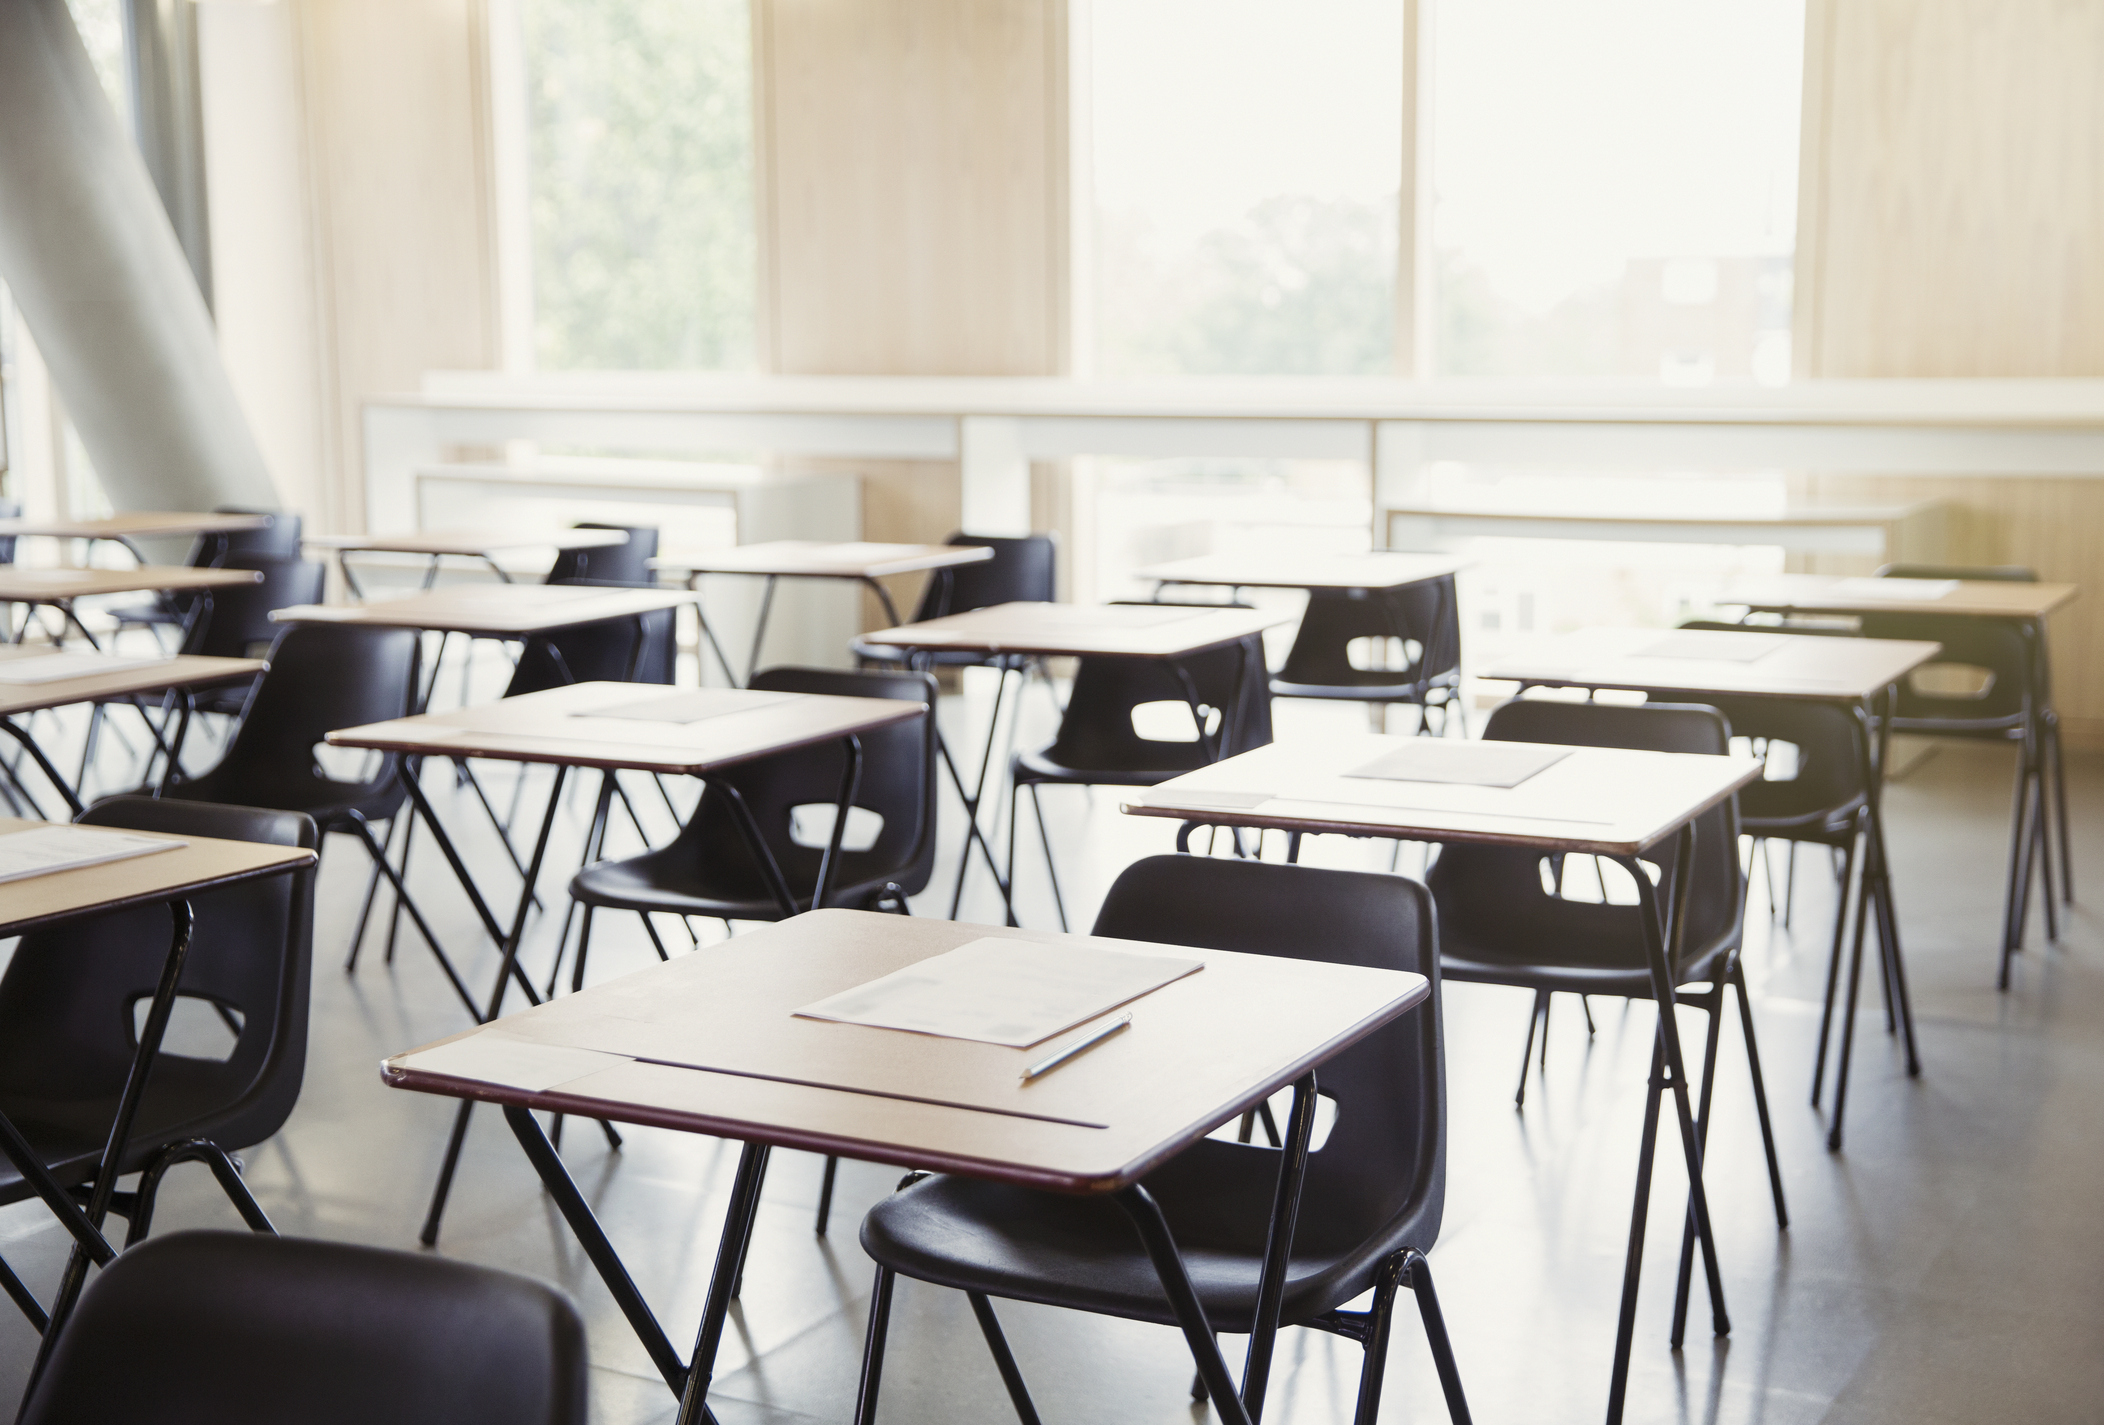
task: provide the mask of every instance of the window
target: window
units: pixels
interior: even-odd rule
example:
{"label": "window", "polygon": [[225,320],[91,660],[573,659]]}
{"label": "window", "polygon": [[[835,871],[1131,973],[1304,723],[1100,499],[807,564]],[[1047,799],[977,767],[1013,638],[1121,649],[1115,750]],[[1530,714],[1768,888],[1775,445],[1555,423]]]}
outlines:
{"label": "window", "polygon": [[1679,385],[1787,381],[1803,32],[1801,0],[1426,0],[1431,170],[1431,368],[1444,377],[1642,377]]}
{"label": "window", "polygon": [[1093,200],[1093,366],[1103,376],[1221,373],[1276,374],[1377,374],[1392,371],[1403,104],[1402,5],[1385,0],[1117,0],[1093,8],[1088,59]]}
{"label": "window", "polygon": [[753,363],[756,289],[750,34],[748,0],[519,0],[535,364],[546,369],[741,369]]}

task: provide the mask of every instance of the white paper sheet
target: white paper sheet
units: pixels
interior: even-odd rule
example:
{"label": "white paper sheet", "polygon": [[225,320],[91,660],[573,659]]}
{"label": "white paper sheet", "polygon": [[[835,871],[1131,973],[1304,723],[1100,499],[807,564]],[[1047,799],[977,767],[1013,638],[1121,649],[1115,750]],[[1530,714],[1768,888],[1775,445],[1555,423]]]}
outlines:
{"label": "white paper sheet", "polygon": [[1897,600],[1931,600],[1944,598],[1957,590],[1960,581],[1951,579],[1935,580],[1900,578],[1857,577],[1842,579],[1834,587],[1835,594],[1850,598],[1879,598]]}
{"label": "white paper sheet", "polygon": [[1187,957],[1130,953],[1070,944],[1055,945],[987,937],[794,1011],[800,1016],[1025,1048],[1203,968],[1203,961]]}
{"label": "white paper sheet", "polygon": [[578,709],[570,715],[577,717],[607,718],[684,725],[717,717],[752,711],[797,696],[789,693],[765,693],[726,689],[705,689],[658,695],[590,709]]}
{"label": "white paper sheet", "polygon": [[0,660],[0,684],[39,684],[173,662],[172,657],[133,657],[84,652],[56,651],[22,658]]}
{"label": "white paper sheet", "polygon": [[1700,630],[1679,630],[1637,651],[1639,657],[1746,663],[1758,661],[1781,648],[1789,635]]}
{"label": "white paper sheet", "polygon": [[536,1092],[630,1061],[624,1056],[587,1049],[565,1047],[512,1039],[484,1031],[402,1058],[395,1067]]}
{"label": "white paper sheet", "polygon": [[1519,742],[1451,742],[1440,739],[1416,739],[1344,775],[1350,778],[1427,783],[1438,783],[1511,789],[1570,755],[1570,748]]}
{"label": "white paper sheet", "polygon": [[0,883],[175,849],[186,845],[184,841],[150,837],[70,825],[51,825],[0,835]]}

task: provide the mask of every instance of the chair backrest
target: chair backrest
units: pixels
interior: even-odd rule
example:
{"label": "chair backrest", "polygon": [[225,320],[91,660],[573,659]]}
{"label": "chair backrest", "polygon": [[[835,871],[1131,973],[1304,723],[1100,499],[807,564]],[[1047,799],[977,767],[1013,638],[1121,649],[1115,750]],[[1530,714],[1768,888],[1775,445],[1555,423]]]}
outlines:
{"label": "chair backrest", "polygon": [[[1461,641],[1454,576],[1448,576],[1389,590],[1313,590],[1279,677],[1283,682],[1315,686],[1349,686],[1361,684],[1423,685],[1458,673]],[[1384,641],[1391,639],[1418,646],[1406,666],[1376,669],[1354,667],[1350,655],[1351,645],[1361,639]]]}
{"label": "chair backrest", "polygon": [[1172,703],[1188,707],[1193,692],[1209,723],[1217,714],[1227,736],[1220,755],[1232,756],[1272,742],[1271,695],[1260,634],[1178,660],[1190,681],[1189,688],[1167,661],[1156,659],[1084,657],[1079,660],[1065,711],[1048,756],[1064,767],[1114,774],[1135,774],[1154,781],[1209,764],[1205,740],[1171,741],[1143,737],[1134,725],[1133,710],[1147,704]]}
{"label": "chair backrest", "polygon": [[[12,519],[21,517],[23,507],[21,501],[14,499],[0,499],[0,519]],[[16,536],[0,537],[0,564],[11,564],[15,561]]]}
{"label": "chair backrest", "polygon": [[[1092,930],[1093,935],[1413,972],[1432,980],[1432,998],[1333,1058],[1318,1070],[1318,1090],[1336,1106],[1334,1124],[1321,1150],[1311,1153],[1294,1251],[1316,1256],[1347,1254],[1400,1218],[1414,1217],[1421,1251],[1436,1238],[1445,1187],[1444,1091],[1438,944],[1432,898],[1424,886],[1400,876],[1238,860],[1163,855],[1129,865],[1110,888]],[[1150,1176],[1181,1241],[1233,1240],[1267,1219],[1277,1175],[1277,1153],[1207,1140]]]}
{"label": "chair backrest", "polygon": [[176,784],[171,797],[322,812],[327,807],[357,803],[370,818],[387,817],[406,795],[396,779],[397,757],[383,755],[371,777],[353,783],[325,776],[313,753],[330,731],[403,717],[413,712],[419,679],[421,644],[416,631],[344,624],[292,624],[270,649],[270,667],[261,679],[232,743],[216,767],[189,782]]}
{"label": "chair backrest", "polygon": [[188,562],[193,567],[213,566],[259,568],[258,560],[279,561],[300,559],[303,522],[301,515],[268,508],[231,505],[215,506],[214,513],[264,516],[268,522],[259,528],[198,537],[193,543]]}
{"label": "chair backrest", "polygon": [[[134,1131],[131,1170],[165,1143],[202,1135],[233,1151],[262,1141],[280,1128],[299,1097],[307,1042],[314,873],[310,868],[199,893],[190,898],[196,920],[179,992],[229,1012],[241,1026],[223,1060],[189,1056],[170,1048],[157,1059]],[[24,934],[0,982],[0,1098],[13,1114],[26,1104],[99,1100],[113,1106],[122,1090],[135,1048],[134,1013],[154,996],[168,951],[171,916],[156,902]],[[102,800],[77,819],[81,824],[313,849],[319,840],[314,821],[299,813],[120,796]]]}
{"label": "chair backrest", "polygon": [[[1935,662],[1916,670],[1900,683],[1894,713],[1900,722],[1941,723],[1955,729],[2016,728],[2029,716],[2032,694],[2044,685],[2036,641],[2015,621],[1940,614],[1867,612],[1859,620],[1863,637],[1931,641],[1943,644]],[[1960,670],[1975,670],[1971,680],[1956,677],[1949,685],[1938,680],[1951,677]]]}
{"label": "chair backrest", "polygon": [[[1739,813],[1749,830],[1772,831],[1777,823],[1824,821],[1828,814],[1845,809],[1867,796],[1866,768],[1870,731],[1856,711],[1834,704],[1778,698],[1711,695],[1705,700],[1725,717],[1735,738],[1748,739],[1753,755],[1767,755],[1770,774],[1738,792]],[[1841,631],[1764,625],[1759,631],[1798,636],[1834,636]],[[1686,621],[1680,628],[1721,631],[1744,631],[1744,626],[1712,621]],[[1773,744],[1788,744],[1795,749],[1793,776],[1777,776],[1784,764]]]}
{"label": "chair backrest", "polygon": [[[676,680],[676,609],[668,608],[636,615],[579,625],[528,639],[503,696],[510,697],[576,683],[602,681],[671,684]],[[568,578],[549,582],[565,585],[613,588],[659,588],[653,581],[634,583],[597,579]]]}
{"label": "chair backrest", "polygon": [[602,547],[559,551],[545,580],[548,584],[580,581],[607,582],[628,586],[654,585],[650,561],[658,553],[659,531],[656,527],[635,527],[580,521],[571,526],[576,529],[621,530],[628,536],[626,543]]}
{"label": "chair backrest", "polygon": [[[1641,968],[1645,963],[1636,906],[1568,899],[1543,887],[1540,851],[1448,844],[1426,877],[1450,926],[1467,925],[1472,936],[1536,949],[1541,964]],[[1732,727],[1710,706],[1655,703],[1632,705],[1515,699],[1495,709],[1485,728],[1484,739],[1709,755],[1728,754]],[[1691,959],[1738,940],[1743,922],[1744,882],[1739,857],[1736,801],[1728,799],[1695,820],[1696,843],[1682,949]],[[1661,868],[1660,886],[1668,885],[1675,869],[1677,838],[1667,838],[1642,858]]]}
{"label": "chair backrest", "polygon": [[[859,850],[844,849],[832,882],[837,888],[877,880],[896,882],[910,895],[926,887],[934,866],[936,818],[936,684],[931,674],[779,667],[761,671],[749,683],[751,690],[914,701],[926,708],[924,716],[860,734],[863,757],[855,805],[883,818],[874,842]],[[752,813],[769,848],[797,895],[809,895],[825,847],[801,844],[791,835],[796,807],[836,805],[846,760],[838,742],[829,742],[736,766],[709,778],[697,810],[679,836],[680,844],[715,868],[745,881],[753,900],[768,898],[767,883],[740,833],[721,786],[734,786]]]}
{"label": "chair backrest", "polygon": [[198,617],[186,638],[181,652],[206,656],[249,657],[273,643],[284,629],[268,617],[276,609],[322,602],[327,566],[314,560],[246,558],[229,561],[227,567],[254,569],[264,575],[260,583],[213,590],[209,617]]}
{"label": "chair backrest", "polygon": [[522,1276],[426,1255],[252,1233],[190,1231],[150,1240],[126,1252],[91,1282],[22,1414],[23,1425],[75,1425],[75,1421],[212,1422],[216,1425],[374,1425],[586,1425],[588,1373],[584,1327],[575,1306],[557,1289]]}
{"label": "chair backrest", "polygon": [[940,574],[931,577],[913,617],[915,622],[1009,602],[1050,602],[1056,600],[1056,539],[1049,534],[1014,537],[979,536],[961,532],[952,534],[944,543],[956,546],[990,547],[994,552],[990,560],[952,568],[946,581]]}

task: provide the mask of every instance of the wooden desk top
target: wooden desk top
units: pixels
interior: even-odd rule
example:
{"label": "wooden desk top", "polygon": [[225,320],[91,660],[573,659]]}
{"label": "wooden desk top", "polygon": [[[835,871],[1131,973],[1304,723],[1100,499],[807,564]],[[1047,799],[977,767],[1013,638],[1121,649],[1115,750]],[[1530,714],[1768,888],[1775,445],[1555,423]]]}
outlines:
{"label": "wooden desk top", "polygon": [[[1137,794],[1121,807],[1127,814],[1208,821],[1242,826],[1428,841],[1535,847],[1577,853],[1630,856],[1649,848],[1764,773],[1758,759],[1573,747],[1565,758],[1512,788],[1374,779],[1347,775],[1404,745],[1426,739],[1362,734],[1268,746],[1213,764]],[[1454,742],[1453,747],[1510,745]]]}
{"label": "wooden desk top", "polygon": [[1731,631],[1594,628],[1563,635],[1501,659],[1479,673],[1481,677],[1539,685],[1642,690],[1676,695],[1730,694],[1847,703],[1864,702],[1936,657],[1942,645],[1932,642],[1796,635],[1762,630]]}
{"label": "wooden desk top", "polygon": [[550,548],[565,550],[611,547],[628,542],[626,531],[609,529],[550,528],[512,532],[462,529],[404,532],[389,534],[320,535],[304,537],[303,543],[314,548],[346,552],[378,552],[483,558],[507,551]]}
{"label": "wooden desk top", "polygon": [[260,582],[262,574],[252,570],[147,565],[129,569],[0,565],[0,600],[33,603],[62,602],[81,597],[154,591],[188,591],[230,587]]}
{"label": "wooden desk top", "polygon": [[1392,589],[1449,576],[1469,566],[1470,561],[1434,554],[1379,551],[1338,557],[1221,553],[1153,565],[1135,571],[1136,577],[1157,582],[1252,588],[1347,589]]}
{"label": "wooden desk top", "polygon": [[978,563],[992,558],[993,550],[987,547],[922,544],[782,540],[728,547],[718,550],[653,559],[652,568],[691,573],[724,573],[816,577],[871,578]]}
{"label": "wooden desk top", "polygon": [[1174,658],[1222,646],[1292,620],[1292,615],[1268,610],[1178,605],[1087,605],[1017,602],[993,606],[868,634],[863,642],[908,650],[945,649],[1052,656]]}
{"label": "wooden desk top", "polygon": [[273,622],[331,622],[461,633],[493,637],[523,637],[599,621],[636,615],[693,602],[697,595],[686,589],[610,589],[585,586],[499,583],[438,588],[399,598],[354,605],[297,605],[271,612]]}
{"label": "wooden desk top", "polygon": [[[35,683],[0,683],[0,717],[105,698],[209,685],[246,678],[267,671],[264,660],[180,655],[105,671]],[[43,646],[0,646],[0,662],[37,658],[55,651]]]}
{"label": "wooden desk top", "polygon": [[[504,699],[497,702],[330,732],[329,744],[419,755],[459,756],[696,776],[732,765],[920,717],[924,706],[904,700],[671,687],[649,684],[590,682]],[[734,709],[684,722],[652,720],[642,716],[655,704],[678,717],[699,709]],[[628,716],[603,715],[613,709],[631,709]]]}
{"label": "wooden desk top", "polygon": [[1733,582],[1719,597],[1718,603],[1742,605],[1761,611],[1843,614],[1882,612],[1945,614],[2026,619],[2039,618],[2076,598],[2079,586],[2062,583],[2028,583],[1993,581],[1954,581],[1957,587],[1939,597],[1887,596],[1865,588],[1877,584],[1898,584],[1904,592],[1919,581],[1845,578],[1820,575],[1779,575]]}
{"label": "wooden desk top", "polygon": [[[170,899],[315,863],[317,856],[313,850],[192,836],[168,836],[123,828],[124,834],[183,842],[178,849],[0,883],[0,938],[16,936],[27,930],[81,916]],[[0,817],[0,834],[33,829],[50,823]]]}
{"label": "wooden desk top", "polygon": [[[543,1108],[1077,1192],[1114,1191],[1427,997],[1426,980],[1404,972],[837,910],[821,910],[699,950],[385,1062],[382,1078],[394,1087]],[[1200,957],[1206,968],[1105,1014],[1132,1013],[1131,1027],[1043,1077],[1023,1084],[1019,1072],[1049,1046],[1024,1049],[792,1016],[795,1009],[983,937]],[[1086,1024],[1055,1038],[1054,1045],[1086,1032]]]}
{"label": "wooden desk top", "polygon": [[0,519],[0,537],[46,537],[66,539],[107,540],[237,532],[262,528],[269,522],[266,516],[249,514],[162,512],[129,512],[98,519]]}

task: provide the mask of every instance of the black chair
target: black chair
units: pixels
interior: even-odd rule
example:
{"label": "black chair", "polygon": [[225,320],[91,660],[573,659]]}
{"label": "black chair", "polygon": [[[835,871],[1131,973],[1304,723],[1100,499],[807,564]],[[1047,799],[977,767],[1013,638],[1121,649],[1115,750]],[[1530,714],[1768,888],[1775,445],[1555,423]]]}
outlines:
{"label": "black chair", "polygon": [[[1056,600],[1057,542],[1050,533],[1018,537],[980,536],[958,531],[944,541],[948,545],[986,547],[995,551],[989,560],[937,572],[929,580],[910,622],[918,622],[1010,602],[1051,602]],[[1028,658],[961,650],[932,650],[914,655],[917,666],[1024,666]],[[863,663],[898,663],[901,655],[896,648],[868,644],[857,638],[851,642],[851,650]]]}
{"label": "black chair", "polygon": [[[282,1126],[298,1098],[304,1070],[308,1023],[314,876],[312,868],[199,893],[191,898],[195,920],[181,984],[182,997],[210,1005],[230,1040],[218,1059],[164,1048],[157,1057],[131,1132],[121,1172],[141,1174],[136,1190],[113,1196],[111,1209],[129,1219],[127,1245],[146,1238],[162,1177],[179,1162],[204,1161],[245,1220],[262,1232],[271,1227],[227,1154],[266,1140]],[[133,1009],[154,997],[168,952],[168,911],[157,902],[25,934],[0,980],[0,1110],[20,1128],[57,1182],[84,1186],[95,1176],[136,1051]],[[309,848],[319,841],[315,823],[300,813],[119,796],[103,800],[78,818],[80,824]],[[0,1159],[0,1205],[23,1201],[34,1193],[12,1164]],[[42,1309],[2,1264],[0,1283],[39,1325]]]}
{"label": "black chair", "polygon": [[125,1252],[90,1286],[23,1408],[21,1425],[80,1425],[84,1422],[238,1425],[538,1425],[586,1425],[588,1366],[584,1326],[568,1296],[530,1278],[434,1257],[331,1242],[184,1231]]}
{"label": "black chair", "polygon": [[[302,517],[297,514],[256,507],[227,505],[215,507],[213,513],[263,516],[268,522],[259,528],[196,536],[185,562],[188,567],[262,568],[265,562],[297,561],[301,555]],[[128,627],[186,627],[198,598],[197,594],[162,592],[152,600],[110,611],[121,633]],[[227,591],[215,591],[214,608],[216,613],[220,596]]]}
{"label": "black chair", "polygon": [[576,529],[621,530],[627,535],[627,543],[602,547],[559,551],[544,581],[551,584],[587,581],[632,586],[656,586],[650,562],[658,552],[660,531],[655,527],[635,527],[580,521],[571,526]]}
{"label": "black chair", "polygon": [[373,826],[401,815],[409,799],[402,758],[392,753],[378,756],[369,775],[353,780],[335,778],[317,763],[314,751],[332,730],[407,717],[414,709],[420,669],[420,637],[414,630],[319,623],[291,625],[270,649],[270,667],[255,689],[245,718],[218,764],[200,775],[174,783],[163,795],[177,800],[256,806],[307,813],[324,833],[345,831],[356,836],[403,904],[463,1003],[479,1023],[481,1011],[387,857]]}
{"label": "black chair", "polygon": [[[1507,985],[1535,991],[1534,1016],[1545,1020],[1549,996],[1556,992],[1654,999],[1639,905],[1571,897],[1568,860],[1524,849],[1454,844],[1443,847],[1426,877],[1440,908],[1442,974],[1450,981]],[[1735,989],[1778,1225],[1787,1227],[1787,1211],[1740,954],[1746,885],[1739,858],[1739,824],[1735,801],[1728,800],[1696,819],[1693,857],[1674,977],[1676,1002],[1701,1008],[1710,1016],[1698,1113],[1698,1136],[1706,1142],[1727,987]],[[1655,703],[1628,705],[1517,699],[1498,707],[1487,724],[1484,739],[1715,755],[1729,753],[1731,728],[1712,707]],[[1644,855],[1659,870],[1661,887],[1674,884],[1678,845],[1667,841]],[[1692,1239],[1684,1247],[1673,1340],[1680,1341]],[[1521,1067],[1521,1097],[1532,1044],[1532,1018]],[[1679,987],[1705,985],[1698,993]]]}
{"label": "black chair", "polygon": [[[269,619],[272,612],[288,607],[321,603],[326,577],[326,565],[315,561],[257,558],[231,567],[252,568],[264,575],[261,582],[214,591],[211,614],[196,623],[180,651],[185,654],[235,658],[263,657],[285,628]],[[245,708],[253,683],[202,690],[195,696],[198,711],[237,716]]]}
{"label": "black chair", "polygon": [[[1039,790],[1044,785],[1147,787],[1272,742],[1271,707],[1261,635],[1177,660],[1081,657],[1056,736],[1044,747],[1018,754],[1012,759],[1006,882],[1014,886],[1018,804],[1025,789],[1030,794],[1061,927],[1068,927]],[[1134,723],[1135,709],[1160,702],[1189,706],[1196,735],[1188,740],[1162,740],[1141,736]]]}
{"label": "black chair", "polygon": [[[1370,1425],[1378,1413],[1396,1289],[1415,1292],[1452,1419],[1470,1419],[1425,1257],[1438,1237],[1445,1187],[1444,1096],[1438,961],[1432,901],[1425,888],[1402,877],[1190,856],[1158,856],[1130,865],[1111,888],[1093,930],[1098,935],[1417,972],[1433,981],[1429,1001],[1322,1066],[1318,1090],[1337,1110],[1330,1136],[1309,1158],[1280,1323],[1344,1334],[1365,1347],[1355,1420]],[[919,1179],[871,1209],[860,1242],[878,1266],[858,1423],[874,1420],[894,1274],[966,1291],[1022,1421],[1038,1419],[988,1298],[1001,1297],[1174,1326],[1176,1318],[1130,1220],[1110,1202],[940,1174]],[[1251,1332],[1279,1161],[1274,1149],[1208,1137],[1147,1176],[1144,1185],[1160,1204],[1209,1321],[1216,1331]],[[1347,1312],[1344,1304],[1370,1291],[1370,1309]]]}
{"label": "black chair", "polygon": [[[671,685],[674,681],[677,652],[674,609],[666,609],[579,625],[527,639],[503,696],[507,698],[577,683],[600,681],[632,682]],[[547,581],[552,584],[620,589],[660,587],[650,580],[626,581],[598,578],[566,577]]]}
{"label": "black chair", "polygon": [[[1859,621],[1865,637],[1928,639],[1945,645],[1939,659],[1903,683],[1892,723],[1893,731],[2011,743],[2019,747],[1998,987],[2009,988],[2011,956],[2022,948],[2033,879],[2041,880],[2048,938],[2059,937],[2054,884],[2054,832],[2059,836],[2060,899],[2072,903],[2072,853],[2059,717],[2052,704],[2050,669],[2042,623],[1951,615],[1865,613]],[[1877,571],[1883,577],[2036,583],[2037,572],[2022,566],[1980,567],[1892,564]],[[1984,685],[1968,690],[1924,687],[1920,674],[1955,665],[1984,676]]]}
{"label": "black chair", "polygon": [[[1288,656],[1271,683],[1272,696],[1418,706],[1420,732],[1430,731],[1430,711],[1441,711],[1440,732],[1445,734],[1448,714],[1457,715],[1465,734],[1466,716],[1460,695],[1460,629],[1454,577],[1448,576],[1389,590],[1313,589]],[[1358,667],[1352,659],[1353,646],[1378,650],[1383,664],[1393,655],[1393,666]]]}

